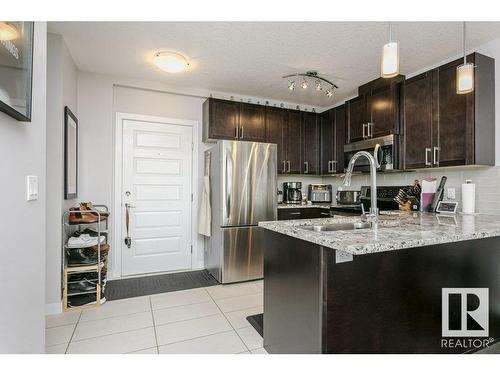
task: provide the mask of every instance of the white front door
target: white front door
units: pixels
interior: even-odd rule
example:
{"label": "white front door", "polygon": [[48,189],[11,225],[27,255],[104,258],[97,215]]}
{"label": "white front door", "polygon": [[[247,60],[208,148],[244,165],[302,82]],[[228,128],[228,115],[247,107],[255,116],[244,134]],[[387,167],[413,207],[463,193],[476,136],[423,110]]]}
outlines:
{"label": "white front door", "polygon": [[[192,127],[173,124],[133,120],[123,120],[122,169],[122,238],[120,242],[122,247],[122,276],[128,275],[191,269],[191,240],[192,166]],[[127,235],[127,206],[128,204],[128,237],[130,237],[130,245],[125,244],[124,239]]]}

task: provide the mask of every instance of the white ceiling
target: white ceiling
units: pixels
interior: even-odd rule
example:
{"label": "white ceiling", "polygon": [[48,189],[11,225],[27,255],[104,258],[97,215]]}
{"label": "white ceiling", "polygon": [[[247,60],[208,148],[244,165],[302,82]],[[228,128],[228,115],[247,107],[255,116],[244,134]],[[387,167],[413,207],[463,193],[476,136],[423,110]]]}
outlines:
{"label": "white ceiling", "polygon": [[[163,82],[175,86],[225,92],[321,107],[327,107],[354,94],[358,86],[378,77],[381,48],[388,38],[388,25],[381,22],[97,22],[58,22],[49,24],[49,31],[63,35],[78,68],[82,71],[114,75],[123,77]],[[393,24],[393,38],[400,41],[401,73],[406,75],[460,53],[462,46],[462,24],[458,22],[402,22]],[[316,70],[339,86],[338,92],[330,99],[312,89],[304,90],[297,88],[292,93],[287,88],[283,75],[308,70]],[[153,53],[164,49],[177,51],[189,57],[191,64],[190,70],[173,76],[158,70],[151,62]],[[467,48],[472,50],[477,46],[500,37],[500,22],[468,22]]]}

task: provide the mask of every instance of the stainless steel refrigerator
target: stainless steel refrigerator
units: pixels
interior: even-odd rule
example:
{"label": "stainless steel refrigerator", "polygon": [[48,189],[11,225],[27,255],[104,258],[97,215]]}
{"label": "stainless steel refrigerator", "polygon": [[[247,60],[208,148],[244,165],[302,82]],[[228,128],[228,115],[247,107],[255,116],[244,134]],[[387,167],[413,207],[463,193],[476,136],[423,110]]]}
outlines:
{"label": "stainless steel refrigerator", "polygon": [[277,149],[275,144],[235,141],[219,141],[215,146],[205,152],[205,165],[210,177],[211,213],[211,236],[205,239],[205,267],[221,284],[263,278],[263,229],[257,226],[260,221],[276,220],[277,214]]}

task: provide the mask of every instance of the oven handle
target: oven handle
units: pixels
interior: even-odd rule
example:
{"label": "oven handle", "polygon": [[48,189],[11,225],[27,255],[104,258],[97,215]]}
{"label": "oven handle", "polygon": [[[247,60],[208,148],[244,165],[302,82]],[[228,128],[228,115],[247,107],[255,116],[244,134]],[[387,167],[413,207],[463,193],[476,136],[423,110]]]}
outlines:
{"label": "oven handle", "polygon": [[382,146],[378,143],[377,143],[374,148],[374,157],[377,169],[380,168],[381,164],[380,165],[379,157],[378,157],[381,147]]}

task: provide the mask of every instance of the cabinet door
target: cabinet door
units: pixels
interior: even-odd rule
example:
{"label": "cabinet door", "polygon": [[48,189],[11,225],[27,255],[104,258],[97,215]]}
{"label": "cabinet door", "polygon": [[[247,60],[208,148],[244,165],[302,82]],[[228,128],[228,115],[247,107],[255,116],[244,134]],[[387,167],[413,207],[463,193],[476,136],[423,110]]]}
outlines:
{"label": "cabinet door", "polygon": [[434,123],[434,139],[432,160],[433,166],[453,166],[466,164],[467,156],[467,140],[474,136],[472,134],[473,124],[473,115],[472,104],[474,93],[460,95],[456,93],[456,67],[461,64],[464,60],[457,60],[438,68],[434,72],[434,100],[435,104]]}
{"label": "cabinet door", "polygon": [[213,139],[237,139],[237,135],[239,124],[239,109],[240,103],[231,101],[212,99],[208,99],[209,111],[208,127],[208,138]]}
{"label": "cabinet door", "polygon": [[245,103],[241,103],[240,112],[240,120],[239,139],[242,140],[247,141],[264,142],[266,134],[265,117],[265,106]]}
{"label": "cabinet door", "polygon": [[334,148],[335,136],[334,131],[335,113],[335,109],[331,109],[326,111],[321,114],[321,157],[321,174],[328,174],[332,173],[331,167],[331,163],[334,159]]}
{"label": "cabinet door", "polygon": [[302,144],[303,160],[302,173],[307,174],[319,174],[320,141],[320,129],[318,119],[318,115],[315,113],[310,113],[304,112],[302,116],[303,122],[303,140]]}
{"label": "cabinet door", "polygon": [[428,166],[431,161],[432,133],[432,72],[426,72],[405,81],[404,88],[404,165],[405,169],[420,168]]}
{"label": "cabinet door", "polygon": [[266,142],[273,143],[277,144],[277,163],[278,173],[285,173],[286,171],[284,135],[286,123],[286,118],[287,112],[283,109],[271,107],[266,107]]}
{"label": "cabinet door", "polygon": [[348,114],[348,137],[349,143],[365,139],[364,138],[363,133],[363,124],[367,123],[366,116],[366,102],[364,96],[359,96],[359,97],[352,99],[347,102]]}
{"label": "cabinet door", "polygon": [[346,108],[344,104],[335,108],[335,115],[334,132],[335,136],[334,143],[334,148],[333,163],[334,173],[344,173],[344,146],[346,142]]}
{"label": "cabinet door", "polygon": [[301,112],[294,110],[287,110],[287,117],[286,130],[284,136],[286,146],[285,149],[285,157],[287,169],[286,173],[299,174],[302,172],[302,117]]}
{"label": "cabinet door", "polygon": [[371,124],[370,135],[373,138],[379,137],[396,133],[395,130],[396,121],[395,116],[395,94],[394,96],[395,85],[388,84],[387,86],[373,90],[367,98],[367,115]]}

